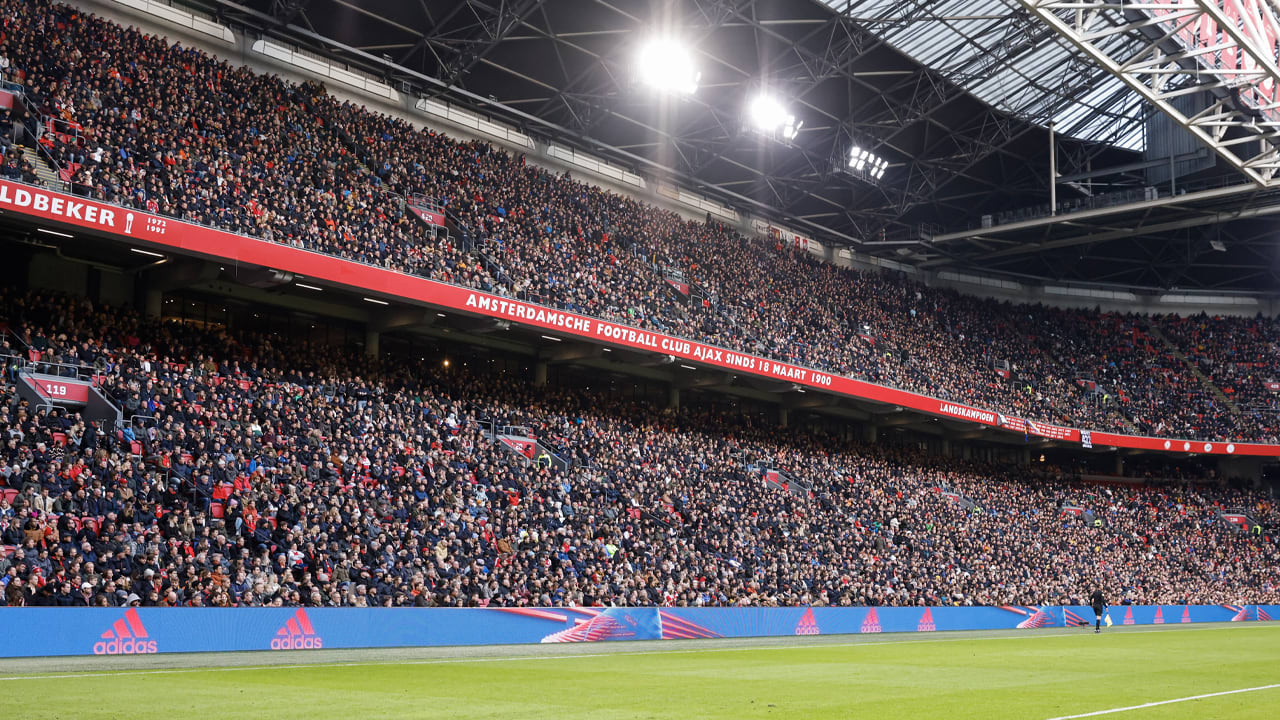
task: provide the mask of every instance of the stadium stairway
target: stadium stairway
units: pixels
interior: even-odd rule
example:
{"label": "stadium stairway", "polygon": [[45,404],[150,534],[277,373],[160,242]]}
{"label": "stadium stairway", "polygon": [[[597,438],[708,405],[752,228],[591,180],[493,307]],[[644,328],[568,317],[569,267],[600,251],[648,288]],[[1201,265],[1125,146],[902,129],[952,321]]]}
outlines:
{"label": "stadium stairway", "polygon": [[763,465],[754,464],[746,466],[746,470],[762,478],[765,484],[806,499],[811,496],[813,489],[812,484],[808,484],[793,477],[781,470]]}
{"label": "stadium stairway", "polygon": [[27,154],[31,159],[36,174],[43,186],[53,190],[66,191],[68,187],[68,183],[62,179],[58,170],[53,167],[45,156],[43,152],[36,152]]}
{"label": "stadium stairway", "polygon": [[548,464],[560,471],[566,471],[570,466],[570,462],[562,458],[541,442],[530,429],[522,427],[500,427],[495,429],[493,437],[526,465]]}
{"label": "stadium stairway", "polygon": [[1240,416],[1241,412],[1237,405],[1215,384],[1201,371],[1197,365],[1188,358],[1169,340],[1157,326],[1151,325],[1148,329],[1150,335],[1160,340],[1176,359],[1183,364],[1206,390],[1234,416]]}
{"label": "stadium stairway", "polygon": [[1220,519],[1237,529],[1238,532],[1246,534],[1254,532],[1256,527],[1260,535],[1261,530],[1261,525],[1247,508],[1227,508],[1229,509],[1219,510],[1217,514]]}

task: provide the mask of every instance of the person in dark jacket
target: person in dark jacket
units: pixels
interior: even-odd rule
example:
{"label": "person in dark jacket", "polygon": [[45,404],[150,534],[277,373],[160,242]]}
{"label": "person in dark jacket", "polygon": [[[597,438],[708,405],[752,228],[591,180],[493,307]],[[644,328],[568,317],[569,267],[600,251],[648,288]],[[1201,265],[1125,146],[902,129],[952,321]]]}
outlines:
{"label": "person in dark jacket", "polygon": [[1100,588],[1095,588],[1091,596],[1091,606],[1095,614],[1095,633],[1100,633],[1102,618],[1106,608],[1105,600]]}

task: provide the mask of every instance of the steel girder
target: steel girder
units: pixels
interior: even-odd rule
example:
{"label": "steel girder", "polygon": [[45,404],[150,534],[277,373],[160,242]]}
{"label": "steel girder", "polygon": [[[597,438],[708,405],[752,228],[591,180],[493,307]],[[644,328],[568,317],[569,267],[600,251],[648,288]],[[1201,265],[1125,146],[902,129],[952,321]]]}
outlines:
{"label": "steel girder", "polygon": [[[1269,7],[1255,0],[1139,0],[1135,2],[1117,2],[1113,0],[1017,0],[1024,8],[1212,149],[1221,158],[1260,186],[1274,186],[1280,160],[1275,144],[1280,135],[1275,94],[1280,74],[1276,59],[1260,47],[1266,27],[1275,39],[1274,16]],[[1213,99],[1191,115],[1176,107],[1174,99],[1198,93]],[[1128,49],[1131,45],[1110,42],[1119,35],[1139,41],[1136,53]],[[1227,20],[1228,12],[1234,13],[1245,28]],[[1250,5],[1257,13],[1249,17]]]}

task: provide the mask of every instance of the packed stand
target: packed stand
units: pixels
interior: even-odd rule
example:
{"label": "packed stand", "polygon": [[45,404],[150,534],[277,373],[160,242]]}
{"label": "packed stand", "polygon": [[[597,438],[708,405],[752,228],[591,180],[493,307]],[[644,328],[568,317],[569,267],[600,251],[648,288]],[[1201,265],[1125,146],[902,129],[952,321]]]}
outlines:
{"label": "packed stand", "polygon": [[1280,435],[1280,328],[1274,318],[1251,317],[1210,316],[1203,314],[1187,317],[1166,316],[1156,319],[1166,337],[1220,389],[1236,412],[1250,425],[1260,428],[1263,437],[1273,440]]}
{"label": "packed stand", "polygon": [[[296,342],[156,321],[62,296],[7,290],[0,304],[9,327],[1,431],[6,435],[0,503],[0,579],[9,605],[254,606],[504,605],[1043,604],[1076,602],[1098,581],[1113,595],[1144,602],[1280,602],[1280,556],[1271,538],[1241,536],[1214,517],[1214,507],[1265,499],[1217,485],[1134,489],[1108,503],[1090,500],[1102,526],[1060,514],[1059,506],[1089,490],[1043,473],[930,457],[902,448],[849,446],[818,435],[782,431],[710,411],[661,412],[578,392],[537,390],[507,376],[475,376],[395,359],[384,366],[361,355]],[[57,363],[89,368],[133,422],[120,429],[87,423],[74,412],[33,408],[17,396],[14,371],[33,351],[48,368]],[[567,470],[526,461],[490,436],[491,427],[526,426],[570,462]],[[748,466],[780,470],[814,491],[798,494],[769,487]],[[939,486],[964,494],[976,507],[945,500]]]}
{"label": "packed stand", "polygon": [[[1102,430],[1180,433],[1207,439],[1265,438],[1254,417],[1231,415],[1196,393],[1182,366],[1142,362],[1129,318],[998,303],[920,285],[895,276],[849,270],[816,262],[808,254],[754,240],[714,223],[699,223],[543,169],[485,143],[456,141],[328,95],[319,84],[293,84],[45,0],[0,0],[6,24],[0,49],[52,126],[41,140],[79,193],[279,242],[602,317],[1037,420]],[[443,203],[457,233],[452,238],[431,241],[402,200],[417,194]],[[681,295],[664,281],[670,270],[690,279],[706,302]]]}

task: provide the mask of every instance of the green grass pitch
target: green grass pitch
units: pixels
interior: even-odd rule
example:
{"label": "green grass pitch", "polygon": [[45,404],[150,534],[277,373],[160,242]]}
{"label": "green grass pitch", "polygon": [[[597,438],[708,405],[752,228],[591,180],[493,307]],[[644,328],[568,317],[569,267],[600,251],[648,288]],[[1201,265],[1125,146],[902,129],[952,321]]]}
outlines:
{"label": "green grass pitch", "polygon": [[[761,647],[719,644],[627,644],[620,652],[599,646],[546,649],[546,654],[505,657],[492,648],[483,657],[415,656],[386,651],[334,654],[328,664],[228,667],[234,664],[280,662],[282,656],[265,654],[147,659],[151,665],[43,660],[0,662],[0,689],[7,717],[84,719],[295,718],[346,720],[373,718],[510,718],[514,719],[709,718],[1028,718],[1046,720],[1201,695],[1280,684],[1280,625],[1252,623],[1246,626],[1118,629],[1096,636],[1090,631],[1025,631],[985,635],[883,636],[870,642],[857,638],[802,638]],[[1125,720],[1232,718],[1270,720],[1280,717],[1280,686],[1098,715]],[[284,662],[313,662],[317,656],[292,654]],[[192,667],[219,657],[222,667]]]}

